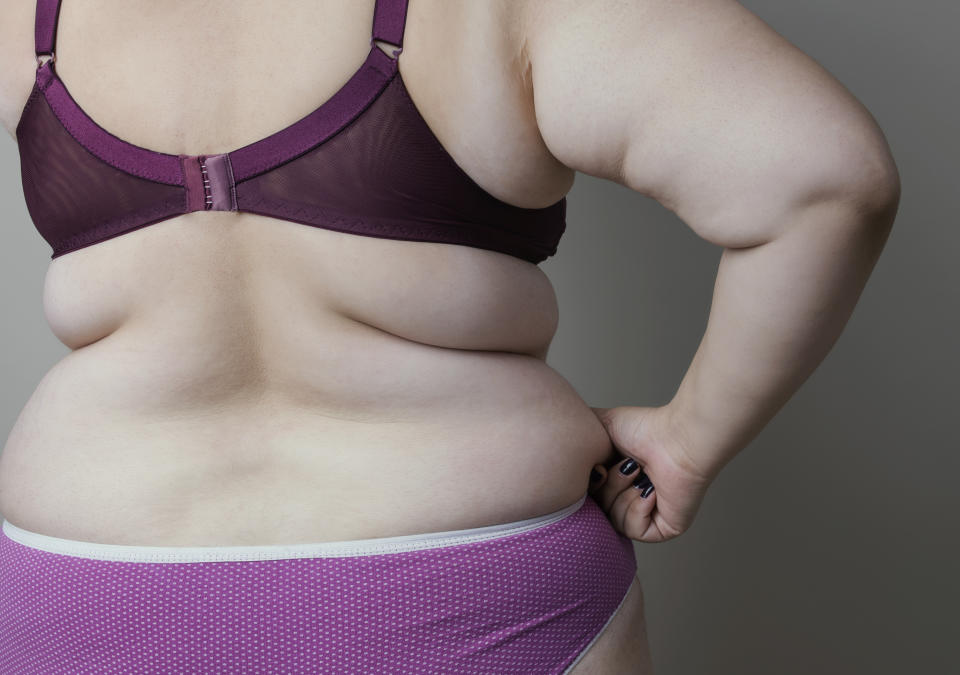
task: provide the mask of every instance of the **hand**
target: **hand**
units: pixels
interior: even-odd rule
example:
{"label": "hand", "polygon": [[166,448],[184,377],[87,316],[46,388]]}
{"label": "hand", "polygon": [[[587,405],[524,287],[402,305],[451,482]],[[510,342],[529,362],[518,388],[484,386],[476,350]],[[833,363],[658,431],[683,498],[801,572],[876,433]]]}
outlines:
{"label": "hand", "polygon": [[[606,429],[615,449],[620,452],[604,463],[593,467],[603,476],[589,487],[588,492],[607,514],[615,529],[631,539],[648,543],[662,542],[678,536],[690,527],[714,475],[694,465],[682,444],[682,440],[666,406],[656,407],[619,406],[614,408],[592,408]],[[631,486],[634,480],[644,472],[654,488],[645,499],[640,495],[644,490]],[[640,466],[626,477],[618,470],[628,459],[632,459]]]}

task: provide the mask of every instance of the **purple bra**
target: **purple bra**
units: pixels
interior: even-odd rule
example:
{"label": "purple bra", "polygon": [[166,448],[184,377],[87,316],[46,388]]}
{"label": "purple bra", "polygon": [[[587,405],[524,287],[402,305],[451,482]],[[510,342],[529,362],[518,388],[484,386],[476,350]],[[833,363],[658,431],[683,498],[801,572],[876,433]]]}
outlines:
{"label": "purple bra", "polygon": [[[33,223],[52,248],[52,258],[188,212],[203,210],[228,210],[252,213],[343,232],[383,238],[458,244],[497,251],[537,263],[554,254],[565,227],[566,197],[544,208],[523,208],[503,202],[485,191],[458,166],[426,124],[408,93],[398,69],[408,0],[376,0],[369,54],[361,66],[333,96],[308,115],[265,138],[229,152],[206,155],[180,155],[157,152],[128,143],[102,128],[76,103],[56,72],[54,49],[61,0],[38,0],[35,27],[37,63],[36,81],[16,128],[25,201]],[[375,39],[395,45],[392,58],[373,43]]]}

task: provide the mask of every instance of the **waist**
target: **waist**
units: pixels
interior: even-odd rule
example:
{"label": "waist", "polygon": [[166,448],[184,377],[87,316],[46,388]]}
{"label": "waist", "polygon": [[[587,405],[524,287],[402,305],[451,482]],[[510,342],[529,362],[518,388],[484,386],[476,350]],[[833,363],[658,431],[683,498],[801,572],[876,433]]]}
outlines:
{"label": "waist", "polygon": [[144,360],[127,345],[106,340],[67,356],[44,377],[18,419],[0,459],[0,513],[17,527],[52,536],[100,543],[183,546],[264,545],[353,540],[472,528],[522,520],[562,509],[585,494],[590,467],[612,452],[608,436],[588,405],[561,375],[539,359],[521,354],[437,348],[370,333],[368,342],[353,342],[352,349],[285,368],[263,363],[205,369],[202,361]]}

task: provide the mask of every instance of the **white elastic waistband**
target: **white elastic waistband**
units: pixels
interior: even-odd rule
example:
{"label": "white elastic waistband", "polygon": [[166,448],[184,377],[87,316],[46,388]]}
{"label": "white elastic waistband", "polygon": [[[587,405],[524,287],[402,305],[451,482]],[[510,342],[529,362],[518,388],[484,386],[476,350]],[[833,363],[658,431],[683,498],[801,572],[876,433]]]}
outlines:
{"label": "white elastic waistband", "polygon": [[555,512],[528,519],[478,528],[368,539],[287,545],[186,547],[118,545],[63,539],[22,529],[3,519],[2,533],[22,545],[52,553],[102,560],[125,562],[203,562],[365,556],[446,547],[498,538],[542,527],[566,517],[580,509],[586,498],[586,493],[577,501]]}

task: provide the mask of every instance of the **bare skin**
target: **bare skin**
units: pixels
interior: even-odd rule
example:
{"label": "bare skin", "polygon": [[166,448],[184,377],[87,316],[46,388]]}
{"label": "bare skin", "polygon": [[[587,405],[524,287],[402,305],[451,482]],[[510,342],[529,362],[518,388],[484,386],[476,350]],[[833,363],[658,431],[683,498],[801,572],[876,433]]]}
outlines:
{"label": "bare skin", "polygon": [[595,492],[617,530],[635,540],[651,543],[672,539],[688,529],[712,480],[763,428],[821,362],[843,330],[889,235],[900,202],[899,174],[884,135],[867,109],[831,74],[734,0],[656,0],[600,3],[608,12],[570,0],[529,4],[534,29],[528,41],[539,130],[551,152],[567,166],[623,184],[664,204],[704,239],[723,248],[707,326],[698,349],[673,398],[663,407],[628,405],[596,410],[618,451],[603,465],[609,469],[624,456],[634,459],[655,487],[646,497],[615,479]]}
{"label": "bare skin", "polygon": [[[44,306],[51,329],[72,351],[46,374],[18,418],[0,457],[0,514],[19,527],[58,537],[116,544],[191,546],[321,542],[467,528],[518,520],[561,509],[585,493],[590,467],[619,456],[604,423],[545,359],[558,321],[556,295],[541,269],[511,256],[475,248],[354,236],[246,213],[190,213],[52,260],[45,279]],[[477,183],[505,202],[530,207],[550,205],[570,190],[576,170],[607,178],[661,201],[709,241],[734,248],[773,241],[814,201],[861,206],[838,210],[859,231],[872,231],[852,214],[879,213],[893,189],[881,139],[858,103],[818,66],[733,1],[547,2],[411,0],[399,68],[413,99],[443,146]],[[374,1],[195,4],[94,0],[62,5],[56,67],[72,95],[96,122],[124,140],[158,151],[191,154],[224,152],[262,138],[308,113],[337,90],[365,57]],[[34,80],[33,1],[6,2],[0,24],[0,118],[11,135]],[[572,673],[652,673],[639,579],[616,616]],[[665,462],[699,477],[730,456],[734,442],[720,446],[659,444]],[[613,481],[604,485],[603,502],[611,511],[625,487]],[[614,525],[640,540],[640,531],[618,512]],[[745,283],[763,287],[763,271],[757,268]],[[741,106],[748,88],[752,107]]]}

